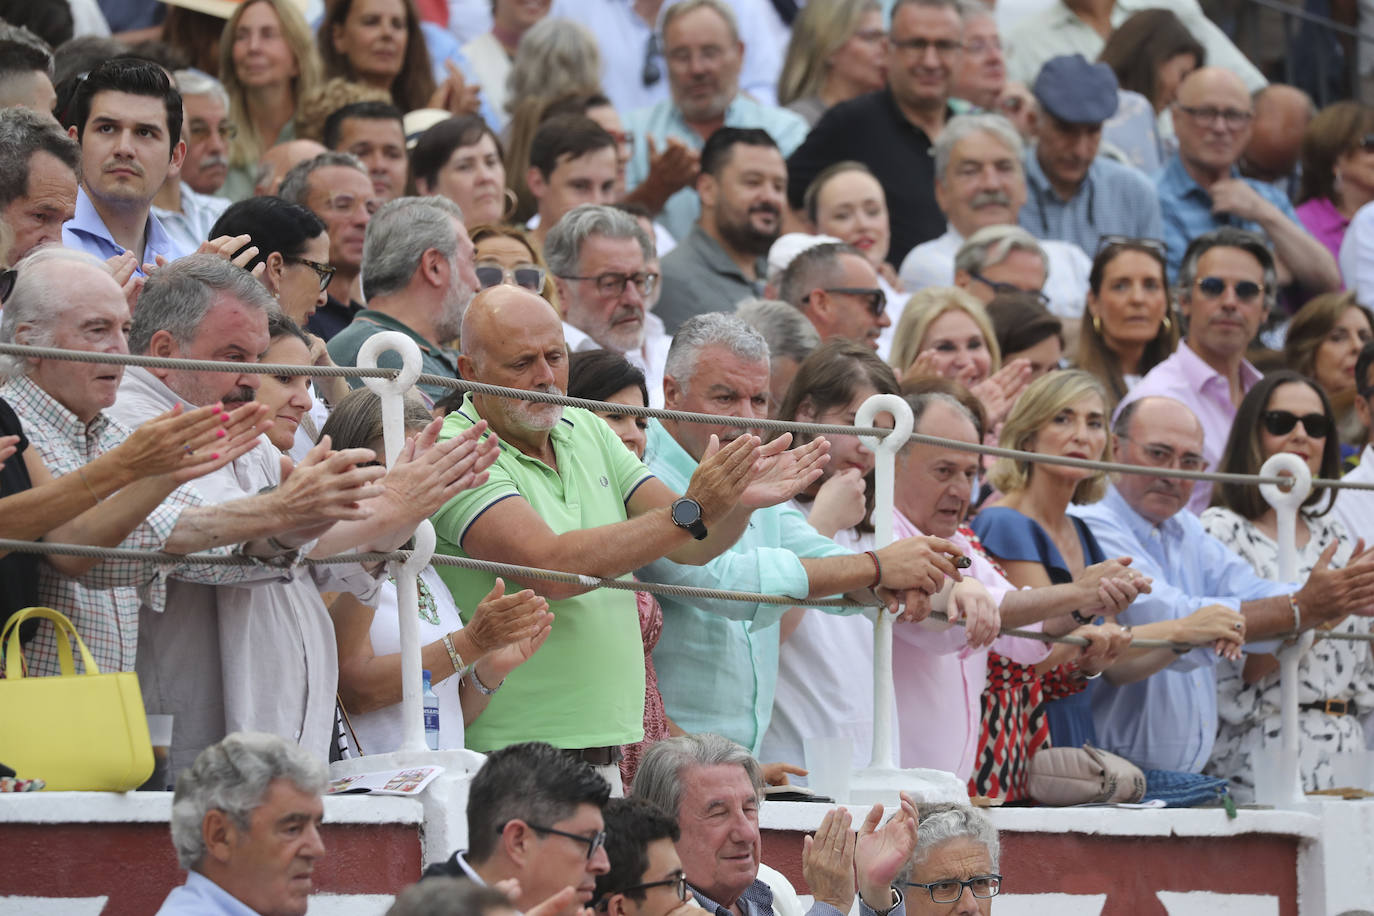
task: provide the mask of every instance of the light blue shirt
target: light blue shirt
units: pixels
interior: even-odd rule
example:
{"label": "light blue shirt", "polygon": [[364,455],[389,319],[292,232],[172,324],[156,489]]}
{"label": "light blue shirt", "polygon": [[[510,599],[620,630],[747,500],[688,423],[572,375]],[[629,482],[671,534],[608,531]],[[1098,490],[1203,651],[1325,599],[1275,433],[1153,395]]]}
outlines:
{"label": "light blue shirt", "polygon": [[[1214,213],[1210,193],[1199,185],[1185,169],[1179,154],[1175,152],[1155,179],[1162,214],[1168,266],[1171,281],[1175,279],[1190,241],[1207,232],[1226,226],[1252,231],[1267,239],[1267,235],[1259,223],[1243,219],[1227,213]],[[1286,196],[1272,185],[1242,176],[1237,168],[1232,166],[1231,177],[1243,180],[1267,201],[1275,206],[1293,223],[1301,227],[1298,217]]]}
{"label": "light blue shirt", "polygon": [[194,251],[210,237],[210,233],[215,223],[231,203],[229,199],[198,193],[183,181],[181,187],[181,211],[168,210],[155,205],[151,208],[152,216],[160,222],[164,230],[184,251]]}
{"label": "light blue shirt", "polygon": [[1036,149],[1026,151],[1025,160],[1027,200],[1019,212],[1019,224],[1039,239],[1051,239],[1077,244],[1089,258],[1095,255],[1101,237],[1108,235],[1160,239],[1163,231],[1158,197],[1153,183],[1136,169],[1099,156],[1092,162],[1084,179],[1074,195],[1066,201],[1054,190],[1039,161]]}
{"label": "light blue shirt", "polygon": [[[649,107],[633,111],[626,119],[626,129],[634,135],[633,154],[627,166],[627,189],[632,190],[647,178],[649,167],[648,137],[652,136],[659,152],[663,150],[669,137],[683,141],[689,148],[700,150],[705,142],[688,124],[669,99]],[[736,96],[725,111],[724,126],[743,128],[762,128],[770,134],[785,160],[803,142],[809,130],[807,122],[795,112],[759,103],[741,94]],[[700,201],[694,189],[689,187],[678,191],[670,197],[658,219],[675,238],[683,239],[690,233],[700,214]]]}
{"label": "light blue shirt", "polygon": [[[442,27],[430,22],[421,22],[421,29],[425,39],[436,83],[441,85],[449,76],[444,62],[449,59],[460,69],[468,86],[480,83],[477,72],[461,49],[459,38]],[[499,129],[506,121],[505,113],[496,111],[484,93],[479,99],[479,114],[494,129]]]}
{"label": "light blue shirt", "polygon": [[155,916],[260,916],[253,910],[209,879],[195,871],[189,871],[185,884],[173,889]]}
{"label": "light blue shirt", "polygon": [[[1184,618],[1207,605],[1220,604],[1239,611],[1241,602],[1290,593],[1296,585],[1269,581],[1256,575],[1251,565],[1205,531],[1197,517],[1185,509],[1156,526],[1133,510],[1114,486],[1100,502],[1091,505],[1070,507],[1070,513],[1085,520],[1107,557],[1131,556],[1133,568],[1153,579],[1152,591],[1137,598],[1119,617],[1120,624],[1132,626]],[[1116,686],[1104,681],[1093,695],[1093,718],[1100,745],[1145,769],[1199,772],[1210,757],[1218,727],[1214,648],[1205,645],[1183,654],[1167,668],[1139,682]],[[1274,642],[1247,645],[1247,650],[1273,652]]]}
{"label": "light blue shirt", "polygon": [[[63,226],[63,243],[65,247],[86,251],[103,260],[125,253],[126,249],[116,242],[88,197],[84,187],[79,187],[73,218]],[[145,247],[138,262],[137,271],[141,276],[144,264],[155,264],[157,255],[170,261],[192,253],[193,249],[186,249],[171,236],[150,210],[145,231]]]}
{"label": "light blue shirt", "polygon": [[[653,658],[668,715],[687,732],[712,732],[732,739],[757,755],[771,716],[778,672],[779,634],[776,626],[788,606],[695,598],[683,599],[659,595],[665,621]],[[704,566],[686,566],[662,558],[638,570],[637,576],[646,581],[805,598],[811,585],[799,557],[847,556],[853,552],[816,532],[797,509],[782,505],[754,511],[746,530],[733,547]],[[697,463],[656,420],[650,422],[645,460],[650,470],[675,492],[685,492]]]}

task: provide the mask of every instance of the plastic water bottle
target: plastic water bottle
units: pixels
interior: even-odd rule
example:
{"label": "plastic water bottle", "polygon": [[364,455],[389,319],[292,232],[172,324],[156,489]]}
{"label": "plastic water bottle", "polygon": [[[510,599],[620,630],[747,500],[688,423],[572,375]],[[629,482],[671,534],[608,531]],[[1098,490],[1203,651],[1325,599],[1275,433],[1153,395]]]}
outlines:
{"label": "plastic water bottle", "polygon": [[439,720],[439,700],[431,685],[431,672],[427,668],[423,673],[423,687],[422,698],[424,713],[424,722],[426,742],[430,750],[438,750],[440,729]]}

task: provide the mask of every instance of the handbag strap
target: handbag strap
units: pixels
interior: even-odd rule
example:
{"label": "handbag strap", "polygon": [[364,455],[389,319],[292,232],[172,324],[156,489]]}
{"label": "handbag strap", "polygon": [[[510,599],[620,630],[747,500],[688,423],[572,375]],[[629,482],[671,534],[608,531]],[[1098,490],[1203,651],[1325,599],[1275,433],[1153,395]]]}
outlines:
{"label": "handbag strap", "polygon": [[71,621],[62,613],[47,607],[30,607],[14,614],[0,633],[0,642],[5,642],[5,677],[18,679],[24,677],[24,662],[20,640],[19,624],[30,619],[47,619],[54,625],[61,676],[71,676],[75,674],[71,643],[73,639],[79,650],[86,674],[99,674],[99,668]]}

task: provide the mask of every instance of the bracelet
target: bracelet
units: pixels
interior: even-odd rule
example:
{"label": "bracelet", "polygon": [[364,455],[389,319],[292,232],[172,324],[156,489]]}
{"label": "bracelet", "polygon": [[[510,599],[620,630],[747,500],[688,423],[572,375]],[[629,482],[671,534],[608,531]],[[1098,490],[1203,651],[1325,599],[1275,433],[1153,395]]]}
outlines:
{"label": "bracelet", "polygon": [[868,550],[863,553],[870,558],[875,568],[875,577],[872,583],[868,587],[875,590],[881,583],[883,576],[881,564],[876,552],[872,550]]}
{"label": "bracelet", "polygon": [[486,696],[490,696],[499,690],[504,683],[504,678],[494,687],[489,687],[481,681],[474,663],[471,668],[468,679],[477,691]]}
{"label": "bracelet", "polygon": [[77,471],[78,475],[95,502],[98,505],[103,501],[96,493],[85,476],[84,473],[84,468],[79,467]]}
{"label": "bracelet", "polygon": [[294,548],[284,544],[274,536],[268,536],[265,540],[269,547],[281,554],[288,554],[298,550],[300,548]]}
{"label": "bracelet", "polygon": [[1286,635],[1286,639],[1295,639],[1300,635],[1301,629],[1301,612],[1295,594],[1291,593],[1288,596],[1289,605],[1293,613],[1293,627],[1291,633]]}
{"label": "bracelet", "polygon": [[446,633],[442,637],[442,642],[449,656],[454,671],[460,678],[464,676],[466,667],[463,660],[456,650],[451,638],[451,634]]}

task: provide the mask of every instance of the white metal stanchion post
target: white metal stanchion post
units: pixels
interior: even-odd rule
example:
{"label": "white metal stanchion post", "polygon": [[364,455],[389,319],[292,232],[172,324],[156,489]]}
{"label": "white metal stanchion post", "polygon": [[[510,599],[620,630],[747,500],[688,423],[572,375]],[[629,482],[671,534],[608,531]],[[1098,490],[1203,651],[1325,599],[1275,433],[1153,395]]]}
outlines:
{"label": "white metal stanchion post", "polygon": [[[418,627],[418,577],[431,560],[436,542],[434,528],[427,519],[416,528],[414,552],[408,562],[390,562],[390,572],[397,585],[397,605],[401,650],[403,736],[400,750],[404,752],[424,752],[429,750],[425,740],[422,700],[422,671]],[[387,350],[394,350],[402,357],[403,367],[396,379],[365,378],[364,383],[380,397],[382,412],[386,465],[392,467],[405,441],[404,396],[421,373],[422,357],[417,344],[404,334],[388,330],[368,338],[359,350],[357,358],[359,367],[376,368],[378,355]]]}
{"label": "white metal stanchion post", "polygon": [[[1276,511],[1279,576],[1279,580],[1291,582],[1297,579],[1296,519],[1299,508],[1311,491],[1311,473],[1305,462],[1295,455],[1280,453],[1269,458],[1259,471],[1262,476],[1288,475],[1293,478],[1293,486],[1286,491],[1273,484],[1260,485],[1260,493]],[[1298,760],[1298,662],[1313,642],[1312,632],[1300,636],[1295,645],[1283,647],[1278,654],[1280,662],[1281,750],[1280,766],[1281,786],[1280,800],[1286,805],[1295,805],[1304,799]]]}

